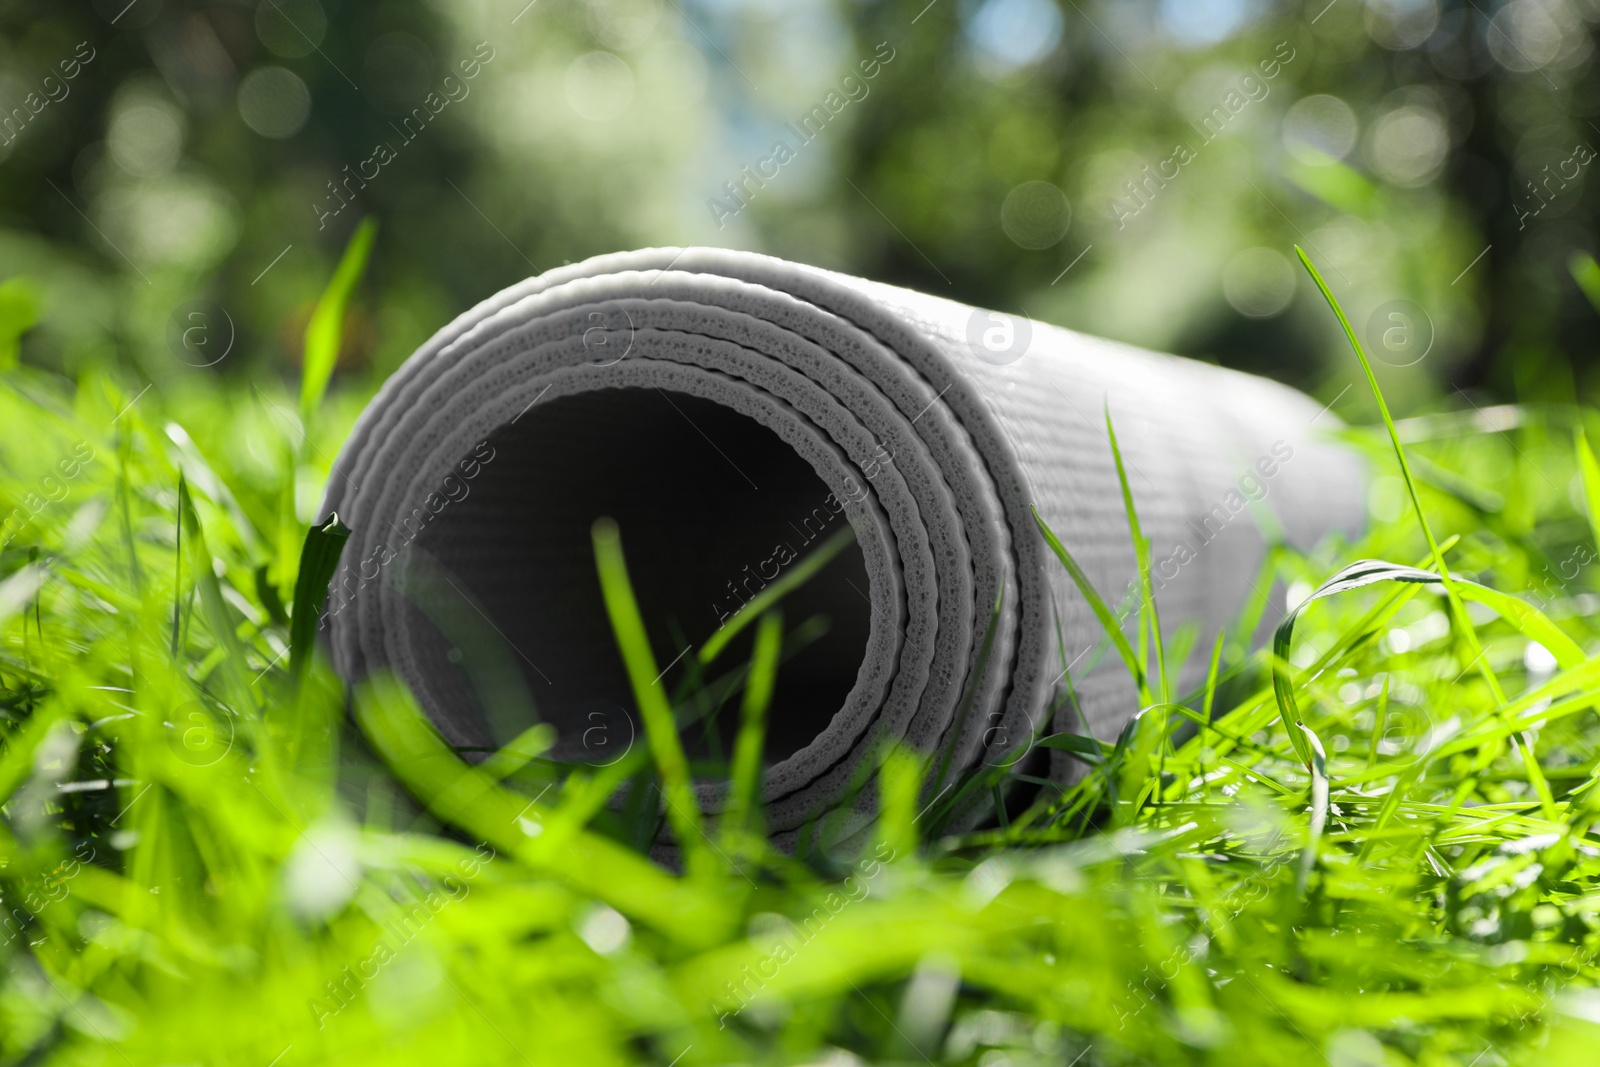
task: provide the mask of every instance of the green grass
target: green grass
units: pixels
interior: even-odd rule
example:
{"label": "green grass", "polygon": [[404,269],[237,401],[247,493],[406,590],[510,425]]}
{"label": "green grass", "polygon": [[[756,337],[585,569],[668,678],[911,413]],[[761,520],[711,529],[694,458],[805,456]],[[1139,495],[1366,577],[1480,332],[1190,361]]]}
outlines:
{"label": "green grass", "polygon": [[[1468,419],[1393,420],[1360,350],[1377,417],[1347,436],[1372,454],[1382,512],[1359,543],[1274,551],[1266,571],[1299,594],[1271,649],[1246,649],[1247,616],[1209,649],[1210,681],[1194,694],[1170,691],[1182,653],[1150,611],[1149,550],[1129,497],[1128,518],[1142,571],[1130,641],[1053,532],[1040,530],[1102,617],[1148,705],[1113,745],[1065,732],[1040,740],[1084,767],[1067,789],[1001,766],[958,775],[945,761],[891,748],[861,782],[879,812],[868,832],[843,840],[839,820],[819,819],[788,854],[766,844],[756,768],[767,703],[790,658],[822,624],[781,619],[776,596],[728,623],[756,627],[751,664],[727,664],[703,649],[670,692],[656,679],[676,649],[650,647],[626,576],[626,530],[596,525],[596,567],[648,736],[611,766],[567,768],[545,759],[549,732],[535,726],[476,764],[449,748],[394,681],[380,677],[348,695],[314,649],[312,619],[342,531],[307,529],[322,480],[364,397],[198,376],[145,393],[97,371],[72,380],[21,365],[0,373],[0,693],[0,889],[6,917],[0,984],[0,1062],[104,1064],[495,1063],[1251,1063],[1406,1064],[1591,1063],[1600,1039],[1595,957],[1600,951],[1600,722],[1599,470],[1581,433],[1600,422],[1574,404],[1522,408],[1517,429],[1483,433]],[[730,818],[702,815],[690,799],[693,764],[677,734],[693,721],[736,715]],[[991,792],[1013,802],[996,825],[958,833],[954,814]],[[320,309],[306,350],[329,366],[339,344]],[[361,264],[354,245],[321,307],[342,306]],[[685,845],[681,874],[648,858],[664,835]]]}

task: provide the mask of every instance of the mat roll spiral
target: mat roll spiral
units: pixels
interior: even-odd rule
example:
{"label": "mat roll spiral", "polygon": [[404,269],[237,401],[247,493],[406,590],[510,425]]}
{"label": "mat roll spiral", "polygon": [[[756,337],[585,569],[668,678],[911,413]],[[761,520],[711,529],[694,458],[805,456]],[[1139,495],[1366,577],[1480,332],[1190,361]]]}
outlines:
{"label": "mat roll spiral", "polygon": [[[924,751],[947,750],[955,768],[1010,758],[1040,731],[1070,667],[1078,704],[1094,733],[1111,738],[1138,706],[1122,665],[1096,652],[1101,627],[1040,536],[1031,508],[1059,535],[1109,602],[1122,602],[1137,571],[1104,415],[1108,407],[1153,559],[1164,630],[1195,623],[1203,649],[1250,596],[1270,530],[1301,547],[1362,522],[1363,464],[1326,434],[1338,421],[1302,393],[1260,378],[770,257],[726,250],[661,248],[597,257],[514,285],[451,322],[404,364],[366,409],[334,466],[323,508],[353,529],[330,593],[327,622],[336,668],[351,682],[386,667],[405,680],[447,740],[466,750],[490,750],[526,727],[485,689],[520,688],[559,736],[556,758],[607,763],[638,735],[631,694],[602,605],[589,534],[596,517],[615,517],[666,686],[724,619],[848,526],[855,541],[783,602],[789,631],[820,614],[828,627],[783,665],[771,714],[764,793],[770,829],[788,830],[839,800],[879,741],[895,737]],[[690,740],[703,753],[726,741],[733,713]],[[700,799],[714,811],[723,786],[704,781]],[[712,665],[720,670],[742,662],[737,646]]]}

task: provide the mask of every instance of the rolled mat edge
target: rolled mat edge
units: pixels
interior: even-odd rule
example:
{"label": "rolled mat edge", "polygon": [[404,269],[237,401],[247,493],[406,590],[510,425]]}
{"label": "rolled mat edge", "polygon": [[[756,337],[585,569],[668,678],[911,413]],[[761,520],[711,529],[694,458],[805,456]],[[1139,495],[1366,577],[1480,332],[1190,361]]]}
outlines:
{"label": "rolled mat edge", "polygon": [[[1108,410],[1155,565],[1163,629],[1195,624],[1206,647],[1250,595],[1270,535],[1301,548],[1362,523],[1366,473],[1356,454],[1326,437],[1339,421],[1310,398],[1276,382],[757,254],[697,247],[608,254],[528,279],[488,299],[444,327],[387,381],[362,414],[335,464],[321,513],[337,513],[353,531],[331,589],[327,621],[335,668],[352,683],[383,667],[397,671],[450,742],[471,750],[505,742],[473,692],[485,676],[518,673],[539,713],[558,723],[567,756],[601,763],[637,736],[637,721],[606,721],[605,752],[588,753],[591,706],[631,707],[582,589],[598,586],[573,534],[600,504],[638,513],[621,527],[630,563],[657,575],[660,603],[678,609],[704,594],[712,609],[685,608],[678,639],[651,631],[660,663],[705,641],[722,613],[801,556],[833,514],[854,527],[861,610],[834,578],[833,617],[867,612],[817,645],[866,634],[851,683],[852,645],[778,678],[824,699],[850,683],[839,706],[785,708],[775,726],[795,734],[795,748],[777,754],[764,779],[768,827],[783,832],[839,801],[880,742],[895,738],[923,751],[948,752],[954,769],[1011,759],[1049,725],[1042,720],[1069,679],[1089,730],[1109,739],[1139,707],[1131,678],[1104,650],[1098,622],[1035,528],[1035,506],[1112,605],[1122,601],[1137,570],[1104,416]],[[780,536],[788,547],[723,585],[713,545],[765,545]],[[679,466],[722,488],[687,503],[667,490]],[[722,785],[703,781],[699,796],[709,810],[720,806]],[[486,623],[511,650],[493,659]],[[1192,683],[1205,666],[1192,656],[1179,682]],[[476,679],[463,677],[462,657],[481,659]],[[429,581],[441,608],[421,608]],[[978,673],[991,617],[993,647]]]}

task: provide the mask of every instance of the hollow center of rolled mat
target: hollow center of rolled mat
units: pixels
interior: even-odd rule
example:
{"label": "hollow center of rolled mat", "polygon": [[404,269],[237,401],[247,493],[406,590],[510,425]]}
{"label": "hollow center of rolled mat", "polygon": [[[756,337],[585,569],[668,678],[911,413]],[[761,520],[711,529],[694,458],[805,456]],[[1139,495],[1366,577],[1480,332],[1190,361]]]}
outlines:
{"label": "hollow center of rolled mat", "polygon": [[[716,402],[656,388],[603,389],[539,403],[491,434],[474,473],[417,540],[448,577],[443,598],[468,596],[491,625],[442,626],[451,608],[425,604],[416,617],[412,653],[443,706],[470,718],[466,732],[486,735],[486,744],[502,744],[528,723],[496,722],[495,672],[472,669],[486,650],[454,647],[466,643],[504,642],[497,662],[517,668],[540,718],[559,731],[554,757],[603,765],[644,740],[631,691],[605,612],[592,552],[591,525],[604,515],[618,522],[631,578],[669,695],[720,622],[849,524],[840,504],[806,461],[767,427]],[[833,561],[783,601],[785,631],[796,639],[811,631],[811,642],[782,664],[771,708],[765,750],[769,764],[793,754],[825,729],[854,686],[867,645],[870,617],[866,568],[853,539]],[[727,686],[729,697],[683,734],[691,756],[711,767],[728,756],[738,727],[740,691]],[[711,663],[706,680],[714,681],[748,661],[753,625]],[[474,618],[458,603],[455,614],[471,625]],[[669,669],[687,641],[693,648]]]}

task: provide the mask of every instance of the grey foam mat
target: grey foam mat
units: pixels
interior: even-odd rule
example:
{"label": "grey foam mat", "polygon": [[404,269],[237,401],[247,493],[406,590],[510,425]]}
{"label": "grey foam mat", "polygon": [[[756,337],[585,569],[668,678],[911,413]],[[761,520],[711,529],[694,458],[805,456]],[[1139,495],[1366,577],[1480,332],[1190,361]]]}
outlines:
{"label": "grey foam mat", "polygon": [[[518,689],[558,732],[557,757],[604,764],[639,739],[630,694],[603,613],[589,542],[589,525],[602,514],[616,517],[659,661],[700,646],[726,615],[848,522],[856,542],[785,604],[787,626],[822,616],[827,632],[783,667],[772,713],[765,792],[771,829],[790,830],[840,798],[880,741],[897,738],[926,751],[949,750],[955,767],[1012,759],[1032,735],[1076,723],[1044,723],[1071,665],[1078,705],[1094,733],[1111,738],[1138,706],[1132,683],[1113,655],[1088,671],[1101,629],[1036,530],[1030,508],[1037,507],[1111,603],[1121,602],[1137,572],[1103,414],[1108,404],[1157,571],[1163,628],[1197,625],[1202,649],[1251,595],[1269,530],[1300,546],[1361,524],[1365,474],[1358,458],[1326,437],[1338,421],[1303,394],[1265,379],[967,307],[951,301],[746,252],[666,248],[603,256],[534,277],[492,297],[445,327],[392,376],[362,415],[336,463],[323,508],[353,528],[330,598],[328,625],[336,668],[350,681],[389,667],[410,685],[447,740],[467,751],[493,748],[530,723],[487,692]],[[697,726],[687,740],[701,754],[726,744],[735,713],[721,727]],[[722,786],[705,781],[700,799],[715,810]],[[737,644],[715,666],[736,666],[745,649]],[[981,646],[992,624],[993,649],[980,673]]]}

